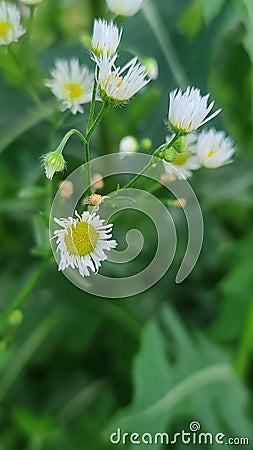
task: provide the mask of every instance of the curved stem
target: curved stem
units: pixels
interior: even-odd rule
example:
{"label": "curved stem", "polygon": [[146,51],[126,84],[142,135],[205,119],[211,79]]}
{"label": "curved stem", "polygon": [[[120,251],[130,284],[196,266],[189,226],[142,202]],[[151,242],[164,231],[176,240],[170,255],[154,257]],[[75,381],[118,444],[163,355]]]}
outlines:
{"label": "curved stem", "polygon": [[68,140],[72,135],[76,134],[81,140],[84,145],[87,145],[87,140],[80,131],[76,129],[73,129],[71,130],[65,134],[65,135],[57,148],[58,151],[59,149],[59,152],[62,152]]}

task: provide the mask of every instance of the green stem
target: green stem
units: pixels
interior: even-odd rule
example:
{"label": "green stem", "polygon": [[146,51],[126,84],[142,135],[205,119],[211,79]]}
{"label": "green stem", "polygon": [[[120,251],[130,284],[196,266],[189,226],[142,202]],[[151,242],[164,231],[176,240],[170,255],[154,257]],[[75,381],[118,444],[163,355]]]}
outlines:
{"label": "green stem", "polygon": [[87,169],[88,183],[87,195],[90,196],[92,195],[91,182],[91,176],[90,159],[91,161],[90,149],[89,140],[88,140],[85,145],[85,156],[87,165]]}
{"label": "green stem", "polygon": [[76,134],[81,140],[85,147],[87,144],[87,140],[80,131],[76,129],[73,129],[71,130],[65,134],[65,135],[57,148],[57,151],[58,149],[59,153],[63,153],[62,152],[67,142],[72,135]]}
{"label": "green stem", "polygon": [[90,111],[88,120],[87,131],[90,129],[92,124],[95,110],[96,95],[97,87],[97,81],[99,70],[98,66],[96,66],[94,80],[92,96]]}
{"label": "green stem", "polygon": [[86,134],[86,139],[88,142],[90,138],[93,133],[101,121],[107,111],[109,107],[109,104],[106,102],[105,102],[102,107],[96,118],[92,124],[89,128]]}
{"label": "green stem", "polygon": [[29,37],[30,39],[32,30],[33,25],[35,9],[36,9],[36,5],[30,5],[30,10],[29,21],[27,29],[27,34]]}
{"label": "green stem", "polygon": [[87,193],[89,197],[92,193],[91,186],[91,176],[90,163],[91,159],[90,148],[90,144],[89,146],[90,139],[93,133],[98,126],[105,114],[109,107],[109,104],[105,102],[102,107],[93,123],[89,126],[91,116],[93,120],[94,110],[92,111],[93,105],[95,105],[95,99],[92,103],[88,123],[88,129],[85,138],[86,141],[84,146],[85,148],[85,158],[88,165],[88,188]]}
{"label": "green stem", "polygon": [[235,367],[239,377],[244,378],[247,374],[248,369],[250,362],[250,354],[252,349],[253,331],[253,297],[250,302],[250,306],[245,325],[241,339],[235,363]]}
{"label": "green stem", "polygon": [[114,194],[110,195],[110,199],[114,197],[120,192],[125,190],[135,185],[141,176],[154,164],[156,164],[156,160],[154,158],[160,153],[173,146],[174,144],[180,136],[180,134],[176,134],[173,138],[169,143],[163,144],[156,149],[151,156],[152,156],[150,161],[149,162],[138,174],[119,190],[114,192]]}

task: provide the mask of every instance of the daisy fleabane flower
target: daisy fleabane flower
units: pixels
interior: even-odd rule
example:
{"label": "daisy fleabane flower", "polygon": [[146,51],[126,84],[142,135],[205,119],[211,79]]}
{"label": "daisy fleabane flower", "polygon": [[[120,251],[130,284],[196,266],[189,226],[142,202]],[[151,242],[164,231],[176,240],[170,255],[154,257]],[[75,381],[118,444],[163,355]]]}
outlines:
{"label": "daisy fleabane flower", "polygon": [[[190,178],[192,175],[192,170],[196,170],[200,168],[200,163],[196,155],[196,150],[193,143],[196,142],[196,137],[192,135],[189,135],[184,138],[185,142],[185,147],[181,153],[176,153],[176,157],[175,157],[174,161],[169,163],[163,160],[164,167],[166,174],[174,176],[178,179],[181,180]],[[168,136],[165,140],[169,143],[173,136]]]}
{"label": "daisy fleabane flower", "polygon": [[60,108],[62,112],[68,109],[74,114],[78,112],[82,113],[84,111],[81,105],[91,101],[94,77],[93,76],[86,66],[81,66],[78,59],[72,58],[71,60],[59,59],[55,60],[55,67],[51,70],[52,79],[45,80],[45,85],[50,88],[52,92],[60,101],[61,106]]}
{"label": "daisy fleabane flower", "polygon": [[62,227],[62,229],[54,231],[54,237],[56,238],[57,250],[61,255],[58,270],[62,271],[69,267],[78,269],[81,276],[89,276],[91,272],[97,272],[101,266],[101,262],[107,259],[105,252],[115,248],[117,244],[116,240],[111,240],[111,233],[113,225],[111,224],[104,225],[105,220],[95,213],[84,212],[80,215],[75,211],[76,218],[70,217],[66,218],[54,219],[56,223]]}
{"label": "daisy fleabane flower", "polygon": [[91,45],[93,53],[98,56],[105,52],[108,56],[112,56],[116,52],[120,42],[123,30],[118,28],[113,22],[108,22],[103,19],[95,19],[94,23],[92,40]]}
{"label": "daisy fleabane flower", "polygon": [[126,102],[151,80],[146,78],[146,68],[139,63],[136,57],[131,60],[121,68],[115,66],[116,54],[111,58],[107,56],[105,51],[102,56],[98,58],[94,55],[94,60],[99,68],[98,82],[101,99],[115,104],[118,103],[122,103]]}
{"label": "daisy fleabane flower", "polygon": [[180,89],[173,90],[169,95],[169,107],[168,122],[171,129],[174,133],[188,134],[196,130],[201,126],[212,119],[220,113],[221,109],[219,109],[210,115],[208,116],[214,105],[214,100],[208,106],[207,102],[210,94],[208,94],[202,97],[198,88],[188,86],[185,92]]}
{"label": "daisy fleabane flower", "polygon": [[21,15],[19,9],[13,4],[5,2],[0,2],[0,45],[7,45],[18,40],[25,32],[25,28],[21,24]]}
{"label": "daisy fleabane flower", "polygon": [[116,14],[128,17],[129,16],[133,16],[141,7],[143,3],[143,0],[106,0],[107,5],[110,10]]}
{"label": "daisy fleabane flower", "polygon": [[217,168],[224,165],[228,164],[232,162],[232,157],[235,152],[235,148],[233,143],[230,137],[227,137],[223,131],[217,131],[213,128],[208,131],[202,131],[198,136],[195,146],[196,155],[198,160],[201,165],[207,168]]}

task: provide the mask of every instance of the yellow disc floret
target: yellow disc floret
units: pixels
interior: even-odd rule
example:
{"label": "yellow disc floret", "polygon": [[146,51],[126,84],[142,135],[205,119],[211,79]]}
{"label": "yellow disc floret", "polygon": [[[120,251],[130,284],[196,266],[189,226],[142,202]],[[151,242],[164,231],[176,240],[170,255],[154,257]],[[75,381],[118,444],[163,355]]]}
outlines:
{"label": "yellow disc floret", "polygon": [[185,164],[187,161],[189,157],[189,153],[187,152],[183,152],[185,153],[177,153],[175,160],[174,159],[173,164],[181,166]]}
{"label": "yellow disc floret", "polygon": [[67,249],[70,254],[81,256],[85,256],[93,251],[96,245],[98,238],[98,234],[96,230],[93,226],[86,222],[77,222],[75,227],[73,224],[68,227],[67,233],[64,238],[65,243]]}
{"label": "yellow disc floret", "polygon": [[215,151],[211,149],[208,153],[207,156],[207,158],[211,158],[215,153]]}
{"label": "yellow disc floret", "polygon": [[0,22],[0,38],[6,39],[8,36],[8,34],[13,28],[12,24],[11,24],[8,22]]}
{"label": "yellow disc floret", "polygon": [[84,89],[80,84],[76,83],[68,82],[63,85],[63,89],[67,92],[70,101],[76,100],[83,96],[84,94]]}

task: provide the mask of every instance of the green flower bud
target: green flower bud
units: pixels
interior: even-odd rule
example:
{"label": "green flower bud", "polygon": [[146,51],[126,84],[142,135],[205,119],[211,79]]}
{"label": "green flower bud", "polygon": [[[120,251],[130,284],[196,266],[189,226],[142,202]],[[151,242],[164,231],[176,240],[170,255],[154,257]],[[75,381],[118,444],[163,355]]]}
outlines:
{"label": "green flower bud", "polygon": [[16,326],[14,325],[18,325],[22,322],[23,318],[23,315],[21,311],[17,309],[13,311],[9,317],[10,324]]}
{"label": "green flower bud", "polygon": [[163,159],[167,162],[172,163],[176,158],[176,154],[177,154],[176,150],[172,147],[167,149],[166,149],[163,154]]}
{"label": "green flower bud", "polygon": [[55,172],[59,172],[63,171],[66,166],[66,163],[61,152],[58,151],[60,150],[55,150],[57,151],[50,152],[43,156],[43,163],[47,179],[52,179]]}
{"label": "green flower bud", "polygon": [[178,138],[174,144],[174,149],[179,153],[183,153],[186,149],[187,147],[186,142],[184,136],[182,136]]}
{"label": "green flower bud", "polygon": [[141,142],[141,147],[145,150],[150,150],[151,146],[152,148],[152,143],[151,139],[147,138],[144,138]]}

